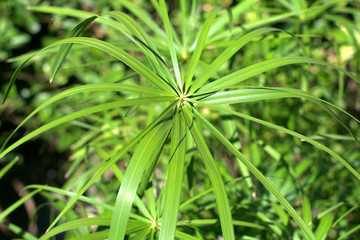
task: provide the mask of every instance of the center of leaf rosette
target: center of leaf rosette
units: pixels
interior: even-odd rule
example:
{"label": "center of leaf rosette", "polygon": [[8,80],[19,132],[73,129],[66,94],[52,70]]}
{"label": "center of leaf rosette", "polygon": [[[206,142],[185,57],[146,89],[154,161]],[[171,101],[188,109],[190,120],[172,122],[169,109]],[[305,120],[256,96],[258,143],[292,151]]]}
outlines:
{"label": "center of leaf rosette", "polygon": [[178,109],[182,108],[185,104],[188,104],[188,102],[190,94],[182,93],[181,94],[178,99],[177,108]]}

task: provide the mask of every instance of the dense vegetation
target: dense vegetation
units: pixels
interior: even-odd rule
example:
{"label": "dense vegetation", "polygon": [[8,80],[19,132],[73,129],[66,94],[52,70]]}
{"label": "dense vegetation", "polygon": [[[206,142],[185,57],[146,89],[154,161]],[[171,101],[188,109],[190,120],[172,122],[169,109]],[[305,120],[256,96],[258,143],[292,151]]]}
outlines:
{"label": "dense vegetation", "polygon": [[360,239],[360,146],[359,139],[360,109],[360,1],[255,0],[239,1],[129,1],[56,1],[57,6],[46,1],[0,1],[3,13],[0,17],[0,53],[2,86],[0,175],[1,191],[0,226],[1,238],[46,239]]}

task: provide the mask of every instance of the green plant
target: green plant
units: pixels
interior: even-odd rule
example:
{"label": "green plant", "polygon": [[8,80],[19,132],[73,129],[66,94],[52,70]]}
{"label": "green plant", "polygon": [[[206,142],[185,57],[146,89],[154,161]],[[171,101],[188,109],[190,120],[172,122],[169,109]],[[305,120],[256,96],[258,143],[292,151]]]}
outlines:
{"label": "green plant", "polygon": [[[0,221],[27,199],[40,192],[51,200],[55,198],[44,191],[52,191],[70,197],[68,202],[53,203],[60,212],[40,240],[77,227],[94,225],[106,227],[95,232],[87,229],[71,232],[68,237],[80,235],[85,239],[124,239],[127,234],[132,239],[158,238],[163,239],[202,239],[197,227],[216,224],[217,219],[178,219],[178,214],[204,195],[209,196],[213,208],[217,208],[221,231],[224,239],[235,239],[234,226],[242,226],[261,231],[265,228],[260,222],[269,222],[270,218],[260,213],[251,217],[259,222],[243,221],[232,215],[233,196],[227,193],[227,186],[240,181],[246,194],[255,194],[255,179],[263,185],[281,205],[269,198],[270,205],[284,223],[278,226],[268,223],[269,229],[285,239],[290,215],[303,232],[292,230],[295,236],[303,236],[309,239],[325,239],[334,220],[334,214],[330,212],[341,205],[330,206],[321,216],[315,231],[312,230],[311,204],[305,194],[301,195],[302,203],[302,217],[296,210],[293,205],[281,194],[276,185],[263,174],[259,162],[251,161],[239,150],[240,144],[232,138],[239,138],[237,118],[241,118],[290,135],[330,155],[360,181],[360,174],[337,153],[315,139],[242,112],[237,104],[289,98],[298,98],[311,102],[345,127],[356,141],[355,133],[346,125],[337,112],[359,124],[359,120],[333,104],[296,88],[284,87],[269,87],[263,84],[255,85],[241,85],[244,81],[265,72],[270,72],[279,67],[302,64],[305,72],[310,64],[325,66],[335,69],[359,83],[359,79],[353,74],[337,66],[308,57],[290,56],[265,60],[240,69],[222,68],[241,49],[264,35],[277,32],[284,38],[298,44],[299,53],[307,54],[299,39],[294,35],[279,29],[267,27],[243,32],[241,27],[229,28],[231,35],[221,29],[228,24],[232,25],[232,18],[240,14],[251,6],[248,2],[237,5],[232,12],[215,9],[208,14],[197,35],[188,27],[197,15],[195,2],[189,7],[186,1],[180,1],[181,24],[178,29],[171,25],[164,0],[151,2],[164,23],[165,33],[145,11],[137,9],[129,0],[123,2],[130,12],[141,18],[154,35],[150,35],[130,16],[122,12],[109,12],[99,15],[76,10],[64,9],[66,15],[87,17],[70,32],[66,38],[49,45],[36,55],[52,47],[60,46],[51,71],[50,81],[56,81],[55,76],[75,43],[98,49],[121,61],[136,73],[130,75],[131,84],[117,83],[90,84],[74,87],[58,94],[41,104],[20,124],[18,128],[43,109],[52,104],[67,97],[73,97],[77,94],[84,94],[84,108],[65,115],[38,128],[6,148],[4,143],[1,158],[28,140],[62,124],[84,117],[89,121],[75,123],[90,130],[89,143],[78,142],[79,161],[75,161],[67,175],[70,179],[64,189],[30,184],[29,189],[36,189],[0,214]],[[97,181],[103,177],[110,167],[114,177],[121,184],[113,206],[83,195],[92,185],[102,186]],[[126,41],[120,43],[120,47],[110,42],[78,36],[93,21],[107,25],[121,32],[134,46],[129,47]],[[191,187],[184,187],[183,176],[199,155],[209,179],[203,176],[198,178],[211,187],[203,193],[191,194]],[[226,164],[214,161],[213,145],[235,157],[237,165],[243,177],[235,180],[227,171]],[[97,217],[76,218],[81,214],[71,208],[80,201],[102,208]],[[35,54],[17,68],[4,95],[5,100],[20,71]],[[102,99],[102,91],[121,92],[121,96],[105,95],[106,100],[111,99],[117,100],[99,104]],[[117,164],[121,159],[127,159],[131,150],[132,154],[124,174]],[[91,153],[97,153],[92,163],[79,163]],[[163,178],[158,179],[154,174],[157,164],[161,166]],[[131,116],[131,120],[123,118],[118,123],[110,117],[118,115]],[[57,12],[60,8],[44,7],[32,9]],[[80,166],[84,169],[80,178],[75,169]],[[186,199],[181,201],[181,190],[188,192]],[[140,57],[130,54],[126,50],[143,53]],[[108,133],[117,131],[125,133],[123,137]],[[213,136],[216,142],[204,135],[205,130]],[[146,115],[146,124],[136,113]],[[55,226],[63,218],[71,221]],[[252,154],[260,152],[254,144]],[[23,234],[24,238],[33,239],[37,237]],[[296,16],[295,11],[282,16]],[[215,52],[204,50],[216,46]],[[203,56],[210,58],[209,63],[204,62]],[[210,117],[209,110],[214,111],[215,117]],[[98,122],[102,127],[90,126]],[[126,126],[131,126],[133,131],[127,131]],[[15,232],[17,226],[9,225]],[[155,189],[162,191],[155,196]],[[100,118],[96,114],[106,112]],[[252,206],[244,200],[244,206]],[[157,104],[158,109],[149,104]],[[224,177],[231,180],[225,183]],[[213,124],[206,118],[212,118]],[[248,177],[252,173],[254,179]],[[159,187],[163,180],[163,187]],[[187,9],[191,10],[188,16]],[[96,139],[98,133],[101,137]]]}

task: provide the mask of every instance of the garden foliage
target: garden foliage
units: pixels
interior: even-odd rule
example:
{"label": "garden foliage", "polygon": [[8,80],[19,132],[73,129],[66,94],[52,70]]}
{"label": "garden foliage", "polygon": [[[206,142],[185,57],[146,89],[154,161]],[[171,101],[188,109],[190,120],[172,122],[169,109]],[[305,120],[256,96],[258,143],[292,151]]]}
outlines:
{"label": "garden foliage", "polygon": [[[169,4],[163,0],[146,2],[122,0],[117,11],[104,11],[98,14],[77,9],[51,6],[32,6],[29,11],[52,14],[79,19],[79,23],[62,39],[51,43],[39,51],[13,60],[20,62],[2,96],[5,104],[15,96],[11,93],[22,70],[33,59],[55,57],[48,73],[51,84],[67,84],[66,89],[48,97],[27,116],[4,142],[0,156],[3,162],[9,162],[1,171],[0,178],[13,168],[18,158],[12,159],[17,148],[36,137],[58,135],[59,149],[70,149],[70,160],[62,170],[66,181],[62,187],[34,184],[25,187],[30,193],[0,212],[0,221],[24,239],[48,239],[63,232],[66,239],[216,239],[221,236],[225,239],[344,239],[349,235],[358,236],[360,220],[353,212],[359,213],[359,123],[358,116],[359,104],[350,102],[359,98],[359,74],[360,15],[355,10],[360,4],[355,1],[273,1],[249,1],[217,3],[182,0]],[[43,194],[56,214],[50,220],[48,231],[35,235],[6,220],[14,210],[36,194]],[[15,141],[16,132],[38,115],[42,124]],[[105,33],[102,37],[85,37],[91,27]],[[81,84],[71,85],[68,78],[74,74]],[[51,111],[41,119],[41,113]]]}

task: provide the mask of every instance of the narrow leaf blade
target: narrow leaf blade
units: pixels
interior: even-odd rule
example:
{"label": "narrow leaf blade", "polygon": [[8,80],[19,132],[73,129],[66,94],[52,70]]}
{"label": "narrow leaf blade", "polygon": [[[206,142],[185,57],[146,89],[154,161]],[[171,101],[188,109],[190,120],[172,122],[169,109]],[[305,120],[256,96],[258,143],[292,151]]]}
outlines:
{"label": "narrow leaf blade", "polygon": [[[67,44],[61,46],[57,54],[53,65],[52,68],[50,76],[50,83],[52,82],[55,77],[56,74],[67,56],[73,45],[74,44]],[[83,32],[86,27],[94,21],[97,17],[98,16],[93,16],[91,17],[86,19],[80,23],[73,29],[69,32],[66,38],[77,37]]]}
{"label": "narrow leaf blade", "polygon": [[172,134],[171,139],[171,155],[169,161],[170,161],[166,180],[165,185],[163,189],[165,191],[164,202],[164,207],[161,226],[159,239],[164,240],[170,239],[174,239],[178,215],[178,211],[180,200],[180,195],[181,193],[184,168],[186,145],[185,136],[186,138],[186,126],[180,114],[176,114],[174,118],[174,125]]}
{"label": "narrow leaf blade", "polygon": [[225,186],[218,169],[217,168],[213,158],[209,149],[204,139],[202,134],[194,121],[194,116],[191,111],[187,106],[183,112],[189,129],[191,133],[202,158],[212,184],[215,197],[219,213],[220,221],[222,232],[224,239],[235,239],[234,229],[232,223],[232,217],[229,202],[225,188]]}
{"label": "narrow leaf blade", "polygon": [[112,240],[124,239],[126,232],[126,228],[130,213],[134,198],[143,174],[149,162],[155,161],[159,154],[167,137],[169,131],[172,123],[172,121],[167,121],[157,126],[142,139],[136,149],[125,172],[123,180],[121,184],[115,204],[110,228],[109,239]]}
{"label": "narrow leaf blade", "polygon": [[307,237],[309,239],[313,240],[317,240],[312,231],[308,227],[296,211],[291,205],[281,194],[275,187],[256,167],[232,144],[209,122],[199,113],[194,109],[194,114],[196,118],[202,122],[226,148],[242,161],[244,165],[248,168],[261,183],[267,188],[287,211],[297,223],[303,231]]}

